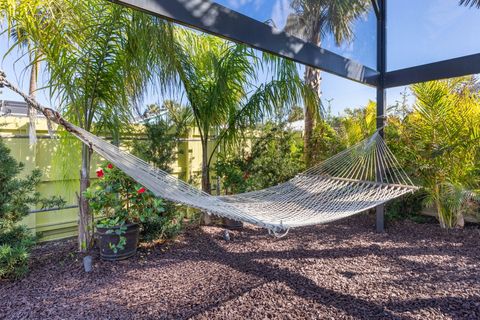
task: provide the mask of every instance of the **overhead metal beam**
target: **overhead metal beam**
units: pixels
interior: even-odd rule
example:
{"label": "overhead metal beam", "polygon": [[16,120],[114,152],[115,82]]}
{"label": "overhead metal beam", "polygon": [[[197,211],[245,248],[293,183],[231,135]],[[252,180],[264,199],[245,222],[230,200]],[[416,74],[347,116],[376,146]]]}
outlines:
{"label": "overhead metal beam", "polygon": [[450,78],[474,74],[480,73],[480,53],[467,56],[442,61],[418,66],[392,71],[385,73],[385,87],[388,88],[435,80]]}
{"label": "overhead metal beam", "polygon": [[344,57],[290,35],[267,24],[256,20],[208,0],[108,0],[115,3],[143,11],[150,14],[230,40],[295,61],[348,79],[373,86],[377,85],[379,75],[377,71]]}

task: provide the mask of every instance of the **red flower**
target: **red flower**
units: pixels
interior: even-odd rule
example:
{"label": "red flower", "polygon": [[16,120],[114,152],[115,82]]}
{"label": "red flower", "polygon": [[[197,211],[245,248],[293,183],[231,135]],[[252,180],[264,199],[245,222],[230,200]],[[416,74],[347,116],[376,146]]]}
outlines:
{"label": "red flower", "polygon": [[98,178],[100,178],[104,177],[104,173],[102,169],[98,169],[96,172]]}
{"label": "red flower", "polygon": [[139,194],[141,194],[145,192],[147,190],[143,187],[137,190],[138,195]]}
{"label": "red flower", "polygon": [[113,169],[113,166],[110,162],[107,166],[108,169]]}

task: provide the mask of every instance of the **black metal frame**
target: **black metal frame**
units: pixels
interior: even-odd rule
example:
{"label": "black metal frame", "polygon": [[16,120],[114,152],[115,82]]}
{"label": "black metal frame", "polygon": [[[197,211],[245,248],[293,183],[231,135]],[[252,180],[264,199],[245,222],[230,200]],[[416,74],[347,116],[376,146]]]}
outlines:
{"label": "black metal frame", "polygon": [[377,71],[354,61],[290,35],[267,24],[251,18],[208,0],[109,0],[112,2],[140,10],[161,18],[233,41],[246,44],[251,47],[293,60],[299,63],[323,70],[330,73],[358,82],[372,86],[376,86],[379,75]]}
{"label": "black metal frame", "polygon": [[[371,0],[376,8],[377,18],[377,69],[380,75],[376,91],[377,109],[377,119],[376,123],[377,129],[380,129],[380,135],[384,137],[384,132],[383,128],[385,124],[386,99],[385,78],[387,59],[386,48],[387,34],[386,21],[387,17],[386,12],[386,0]],[[384,205],[381,205],[376,208],[376,232],[384,232]],[[381,180],[380,174],[381,170],[378,170],[377,178]]]}
{"label": "black metal frame", "polygon": [[[317,68],[336,75],[377,88],[377,128],[383,128],[385,117],[386,89],[398,86],[403,86],[415,83],[480,73],[480,53],[453,59],[387,72],[386,68],[387,58],[386,50],[387,28],[387,0],[371,0],[377,19],[377,71],[354,61],[309,43],[276,29],[269,25],[253,19],[208,0],[107,0],[112,2],[146,12],[159,17],[240,43],[293,60],[302,64]],[[384,211],[383,206],[377,208],[377,231],[384,232]]]}
{"label": "black metal frame", "polygon": [[435,80],[457,77],[472,74],[480,73],[480,53],[457,58],[451,59],[413,67],[387,72],[385,75],[385,87],[388,88],[408,85],[410,84]]}

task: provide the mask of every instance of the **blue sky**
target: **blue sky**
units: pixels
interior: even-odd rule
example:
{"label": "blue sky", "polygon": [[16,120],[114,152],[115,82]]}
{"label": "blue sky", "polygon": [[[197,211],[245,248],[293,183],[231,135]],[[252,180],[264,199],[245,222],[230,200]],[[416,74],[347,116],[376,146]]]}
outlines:
{"label": "blue sky", "polygon": [[[388,8],[387,69],[392,70],[437,61],[480,52],[480,10],[460,7],[457,0],[388,0]],[[372,11],[355,23],[355,39],[350,43],[337,47],[328,35],[322,43],[323,47],[371,67],[375,67],[376,56],[375,19]],[[324,72],[322,84],[323,99],[330,102],[334,114],[342,113],[343,109],[363,106],[370,99],[375,99],[375,89],[334,76]],[[272,21],[277,28],[282,29],[291,10],[288,0],[221,0],[217,2],[260,21]],[[17,60],[20,54],[15,53],[6,57],[0,64],[2,69],[24,87],[28,88],[28,73],[25,74],[26,59]],[[388,89],[388,103],[392,104],[400,98],[399,94],[404,88]],[[0,57],[4,55],[8,47],[6,35],[0,35]],[[0,99],[19,99],[4,89]],[[40,92],[39,99],[45,103],[49,103],[47,92]],[[158,102],[163,97],[148,96],[146,102]]]}

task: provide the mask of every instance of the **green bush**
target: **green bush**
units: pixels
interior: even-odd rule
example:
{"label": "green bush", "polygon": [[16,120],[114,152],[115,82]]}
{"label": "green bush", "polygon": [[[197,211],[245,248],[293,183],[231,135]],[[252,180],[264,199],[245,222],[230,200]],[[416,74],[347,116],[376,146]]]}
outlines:
{"label": "green bush", "polygon": [[[163,106],[151,105],[147,107],[147,111],[144,115],[146,120],[145,125],[145,132],[146,140],[142,140],[134,141],[132,150],[134,154],[158,168],[167,172],[172,172],[171,165],[177,158],[180,153],[178,146],[180,137],[188,136],[188,127],[192,124],[193,118],[191,109],[183,107],[179,104],[172,101],[165,101]],[[160,215],[156,215],[150,216],[142,222],[142,230],[141,235],[143,241],[151,241],[163,238],[171,238],[178,234],[182,229],[185,210],[171,202],[163,201],[164,212]]]}
{"label": "green bush", "polygon": [[[165,101],[163,106],[153,105],[149,105],[144,115],[145,119],[145,129],[144,133],[146,140],[133,140],[132,153],[148,162],[155,167],[167,172],[171,172],[171,164],[175,162],[180,151],[178,151],[178,138],[184,136],[188,136],[188,126],[192,124],[192,115],[191,110],[180,105],[172,101]],[[166,115],[162,113],[162,110],[166,111]]]}
{"label": "green bush", "polygon": [[[124,250],[127,239],[124,235],[127,228],[126,225],[132,223],[142,224],[148,220],[163,215],[164,209],[164,202],[144,187],[128,176],[123,172],[109,163],[105,163],[97,172],[98,180],[85,191],[84,195],[89,202],[90,207],[95,216],[100,218],[97,222],[96,226],[102,228],[108,228],[108,233],[116,232],[119,237],[119,242],[116,244],[112,243],[108,244],[115,253],[119,250]],[[121,227],[116,230],[115,227]]]}
{"label": "green bush", "polygon": [[[399,164],[416,184],[424,188],[423,204],[434,207],[439,214],[438,220],[443,228],[450,228],[463,225],[465,215],[474,214],[479,207],[480,171],[480,97],[478,89],[478,80],[473,76],[415,84],[410,88],[415,99],[413,105],[408,104],[408,92],[403,92],[401,101],[390,107],[385,130],[387,144],[398,160]],[[375,128],[375,104],[369,103],[365,108],[346,111],[346,116],[338,119],[340,133],[344,135],[344,140],[350,145],[371,134]],[[412,212],[420,209],[422,202],[414,197],[407,196],[389,205],[389,217],[419,217]]]}
{"label": "green bush", "polygon": [[22,219],[28,215],[30,207],[36,205],[40,205],[44,208],[59,206],[64,206],[64,200],[57,197],[46,199],[41,198],[39,193],[35,190],[41,179],[41,173],[38,169],[33,171],[22,180],[16,177],[24,169],[24,165],[18,162],[10,155],[10,151],[0,139],[0,278],[18,279],[25,275],[28,270],[30,251],[35,243],[35,238],[25,226],[19,225]]}
{"label": "green bush", "polygon": [[420,190],[412,194],[407,194],[400,198],[394,200],[387,204],[386,209],[386,215],[387,219],[392,220],[396,220],[409,219],[420,222],[423,221],[420,214],[423,208],[423,204],[427,195],[424,190]]}
{"label": "green bush", "polygon": [[183,225],[183,220],[186,214],[184,208],[180,208],[172,202],[165,201],[164,206],[165,210],[161,216],[159,215],[150,217],[142,223],[142,231],[141,235],[143,241],[153,241],[159,239],[166,239],[171,238],[177,235],[181,232]]}
{"label": "green bush", "polygon": [[28,267],[31,249],[35,243],[35,238],[25,226],[18,226],[7,232],[2,233],[0,236],[0,278],[18,279],[24,276],[28,271]]}
{"label": "green bush", "polygon": [[234,152],[228,150],[224,153],[219,155],[215,168],[218,176],[222,179],[223,192],[227,194],[232,194],[261,189],[266,188],[287,181],[305,168],[303,156],[303,146],[302,139],[283,125],[267,124],[259,135],[251,140],[251,147],[243,146]]}

